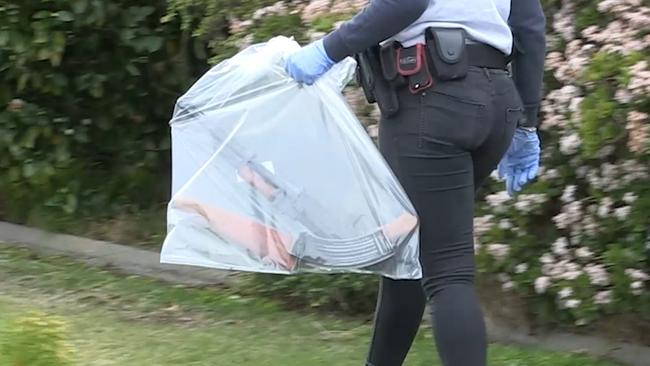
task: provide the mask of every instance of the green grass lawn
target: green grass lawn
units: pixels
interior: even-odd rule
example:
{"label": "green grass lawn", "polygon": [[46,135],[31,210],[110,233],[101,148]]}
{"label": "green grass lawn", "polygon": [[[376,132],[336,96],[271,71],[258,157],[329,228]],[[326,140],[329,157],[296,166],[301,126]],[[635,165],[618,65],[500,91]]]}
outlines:
{"label": "green grass lawn", "polygon": [[[241,297],[226,289],[195,289],[168,285],[140,277],[124,277],[61,258],[38,258],[28,251],[0,247],[0,325],[30,310],[40,310],[61,317],[68,325],[68,340],[76,348],[78,365],[163,366],[172,365],[331,366],[361,366],[364,362],[371,330],[370,325],[355,319],[341,319],[333,316],[288,311],[269,301]],[[606,366],[614,363],[593,360],[583,356],[492,344],[490,351],[490,365],[507,366]],[[432,344],[430,329],[423,327],[405,365],[414,366],[439,365]]]}

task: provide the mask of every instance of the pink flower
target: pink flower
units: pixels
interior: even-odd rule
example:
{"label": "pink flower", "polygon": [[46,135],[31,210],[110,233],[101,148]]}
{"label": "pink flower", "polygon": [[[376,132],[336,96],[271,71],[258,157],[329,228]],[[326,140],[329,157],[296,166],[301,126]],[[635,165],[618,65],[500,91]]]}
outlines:
{"label": "pink flower", "polygon": [[287,14],[288,10],[286,6],[283,1],[279,1],[272,5],[258,9],[255,11],[252,17],[253,20],[258,20],[266,16],[278,15],[282,15]]}
{"label": "pink flower", "polygon": [[578,270],[574,270],[572,271],[568,271],[563,273],[561,277],[562,278],[568,280],[572,280],[570,281],[577,279],[582,273],[582,271]]}
{"label": "pink flower", "polygon": [[631,102],[632,98],[632,95],[628,90],[624,89],[620,89],[615,93],[615,97],[614,97],[616,101],[622,104],[626,104]]}
{"label": "pink flower", "polygon": [[355,13],[366,5],[367,1],[351,0],[335,0],[330,10],[331,14],[350,14]]}
{"label": "pink flower", "polygon": [[509,246],[505,244],[489,244],[487,247],[488,253],[494,257],[496,259],[500,261],[505,259],[507,256],[509,252]]}
{"label": "pink flower", "polygon": [[11,112],[17,112],[23,109],[26,103],[21,99],[12,99],[8,104],[7,109]]}
{"label": "pink flower", "polygon": [[650,91],[650,70],[648,70],[648,61],[640,61],[628,69],[632,77],[628,85],[628,90],[635,96],[640,96],[647,95]]}
{"label": "pink flower", "polygon": [[563,229],[567,229],[572,225],[578,223],[581,219],[583,214],[582,211],[582,203],[579,201],[574,201],[564,206],[562,212],[553,217],[553,220],[558,228]]}
{"label": "pink flower", "polygon": [[[541,126],[541,130],[553,130],[559,128],[564,128],[569,121],[562,115],[558,114],[554,112],[547,112],[545,111],[544,120]],[[545,110],[544,106],[542,104],[542,110]]]}
{"label": "pink flower", "polygon": [[526,263],[520,263],[522,264],[518,264],[515,268],[515,273],[520,274],[526,272],[528,269],[528,264]]}
{"label": "pink flower", "polygon": [[629,206],[625,206],[617,208],[614,211],[614,216],[619,220],[624,220],[628,217],[631,212],[631,207]]}
{"label": "pink flower", "polygon": [[605,291],[601,291],[594,295],[594,303],[597,304],[609,304],[611,301],[611,293],[610,289]]}
{"label": "pink flower", "polygon": [[570,238],[571,242],[575,244],[579,244],[581,242],[583,233],[582,228],[578,225],[576,225],[571,228]]}
{"label": "pink flower", "polygon": [[634,160],[626,160],[619,164],[625,174],[621,180],[624,184],[628,184],[634,181],[638,180],[642,180],[649,179],[650,175],[648,169],[649,167]]}
{"label": "pink flower", "polygon": [[542,273],[554,279],[559,279],[562,274],[563,273],[564,273],[562,266],[556,264],[550,263],[548,264],[543,264],[542,269]]}
{"label": "pink flower", "polygon": [[575,198],[576,186],[574,185],[570,185],[566,186],[563,192],[561,199],[562,202],[567,203],[573,201]]}
{"label": "pink flower", "polygon": [[573,292],[572,288],[568,287],[564,287],[563,289],[558,292],[558,297],[561,299],[567,298],[573,294]]}
{"label": "pink flower", "polygon": [[647,151],[650,146],[650,122],[648,114],[635,111],[632,111],[628,113],[626,128],[628,132],[628,147],[632,152],[639,153]]}
{"label": "pink flower", "polygon": [[550,278],[545,276],[541,276],[543,277],[539,277],[536,279],[534,284],[536,293],[540,294],[545,293],[550,284]]}
{"label": "pink flower", "polygon": [[370,137],[373,138],[377,138],[378,136],[378,126],[377,124],[373,124],[368,126],[367,131]]}
{"label": "pink flower", "polygon": [[622,198],[624,202],[631,205],[632,204],[638,199],[638,197],[635,193],[631,192],[626,192]]}
{"label": "pink flower", "polygon": [[546,57],[546,60],[545,65],[547,70],[555,69],[556,68],[563,63],[564,63],[564,59],[562,53],[556,51],[554,52],[549,52]]}
{"label": "pink flower", "polygon": [[592,256],[593,254],[593,253],[589,248],[585,247],[581,247],[577,249],[576,250],[576,256],[580,258],[588,258]]}
{"label": "pink flower", "polygon": [[314,20],[320,16],[326,14],[329,10],[331,2],[330,0],[313,0],[302,10],[302,19],[306,22],[310,22]]}
{"label": "pink flower", "polygon": [[569,225],[568,214],[565,212],[561,212],[552,218],[556,225],[559,229],[566,229]]}
{"label": "pink flower", "polygon": [[570,309],[575,308],[576,308],[581,304],[581,300],[574,299],[570,299],[565,302],[565,307]]}
{"label": "pink flower", "polygon": [[489,205],[497,212],[504,212],[508,208],[504,205],[511,200],[511,198],[506,191],[502,191],[486,196],[486,200]]}
{"label": "pink flower", "polygon": [[513,282],[512,281],[508,281],[502,284],[502,289],[506,291],[508,291],[514,288],[515,286]]}
{"label": "pink flower", "polygon": [[558,12],[554,14],[553,28],[555,32],[560,34],[566,41],[571,41],[574,37],[575,26],[574,13],[575,13],[573,3],[566,1],[562,3],[562,6]]}
{"label": "pink flower", "polygon": [[630,284],[630,286],[632,294],[637,295],[637,296],[642,294],[643,292],[643,282],[639,281],[635,281]]}
{"label": "pink flower", "polygon": [[600,31],[597,25],[591,25],[584,29],[581,33],[582,37],[583,37],[588,40],[595,40],[594,36],[598,35]]}
{"label": "pink flower", "polygon": [[474,220],[474,228],[475,234],[479,236],[483,235],[489,231],[492,227],[492,221],[494,217],[493,215],[484,215],[486,216],[476,217]]}
{"label": "pink flower", "polygon": [[595,219],[591,216],[586,216],[583,222],[583,228],[584,232],[587,236],[594,237],[598,234],[599,225],[597,224]]}
{"label": "pink flower", "polygon": [[498,227],[503,230],[509,230],[513,228],[514,227],[512,223],[508,220],[507,219],[503,219],[499,221]]}
{"label": "pink flower", "polygon": [[573,133],[567,136],[562,136],[560,139],[560,151],[565,155],[571,155],[577,153],[581,145],[581,139],[578,133]]}
{"label": "pink flower", "polygon": [[592,284],[599,286],[605,286],[609,284],[609,278],[607,273],[604,267],[600,264],[589,264],[583,268],[588,276]]}
{"label": "pink flower", "polygon": [[582,276],[582,271],[579,265],[573,262],[567,261],[569,260],[564,260],[557,264],[551,271],[551,275],[556,278],[567,280],[571,281],[577,279],[581,274]]}
{"label": "pink flower", "polygon": [[629,10],[631,10],[631,6],[636,6],[640,5],[640,0],[604,0],[599,3],[597,8],[599,12],[604,13],[610,12],[617,13],[623,12]]}
{"label": "pink flower", "polygon": [[517,210],[523,213],[527,213],[533,210],[537,206],[544,203],[548,198],[545,194],[522,194],[517,197],[517,200],[514,205]]}
{"label": "pink flower", "polygon": [[625,274],[631,278],[631,279],[641,281],[647,281],[650,277],[644,272],[640,270],[631,268],[629,268],[625,270]]}
{"label": "pink flower", "polygon": [[568,254],[568,252],[567,248],[569,244],[568,240],[564,237],[559,237],[552,245],[552,247],[553,253],[559,256],[563,256],[567,254]]}
{"label": "pink flower", "polygon": [[609,197],[604,197],[598,209],[598,214],[601,218],[605,218],[608,217],[611,210],[612,205],[614,204],[613,200]]}
{"label": "pink flower", "polygon": [[545,169],[542,173],[540,177],[540,179],[546,181],[556,179],[560,177],[560,175],[557,169],[550,168],[552,169]]}
{"label": "pink flower", "polygon": [[231,33],[239,33],[244,31],[248,28],[253,25],[253,21],[251,19],[243,21],[241,21],[235,18],[230,20],[230,29]]}
{"label": "pink flower", "polygon": [[543,264],[550,264],[555,262],[555,260],[551,254],[549,253],[545,253],[540,258],[540,262]]}
{"label": "pink flower", "polygon": [[582,97],[573,97],[569,105],[569,109],[574,115],[579,114],[580,110],[580,106],[584,98]]}

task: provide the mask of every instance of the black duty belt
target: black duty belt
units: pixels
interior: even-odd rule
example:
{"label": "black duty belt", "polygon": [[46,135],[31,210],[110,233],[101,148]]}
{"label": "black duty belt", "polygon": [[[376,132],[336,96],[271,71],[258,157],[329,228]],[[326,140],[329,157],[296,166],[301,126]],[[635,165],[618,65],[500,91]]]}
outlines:
{"label": "black duty belt", "polygon": [[510,60],[504,53],[489,45],[471,40],[462,28],[436,28],[430,27],[425,30],[425,42],[404,48],[399,42],[391,41],[370,48],[355,55],[358,65],[358,79],[369,103],[377,102],[382,113],[389,116],[397,112],[399,108],[399,102],[395,93],[396,89],[407,86],[412,94],[417,94],[440,82],[463,79],[466,75],[470,66],[492,69],[506,69]]}
{"label": "black duty belt", "polygon": [[481,67],[495,69],[506,69],[509,62],[509,58],[505,56],[502,52],[495,48],[486,44],[474,42],[470,42],[466,44],[466,51],[468,54],[468,62],[470,66]]}

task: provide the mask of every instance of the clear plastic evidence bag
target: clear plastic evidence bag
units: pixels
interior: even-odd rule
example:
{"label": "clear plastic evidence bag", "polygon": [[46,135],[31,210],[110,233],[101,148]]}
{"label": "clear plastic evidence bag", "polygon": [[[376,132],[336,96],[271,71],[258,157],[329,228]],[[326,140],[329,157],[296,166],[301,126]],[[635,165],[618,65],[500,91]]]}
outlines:
{"label": "clear plastic evidence bag", "polygon": [[397,279],[421,279],[418,242],[419,222],[413,206],[387,164],[343,97],[342,90],[354,76],[356,62],[350,57],[337,64],[312,86],[299,85],[284,72],[283,61],[286,56],[300,48],[297,42],[287,37],[275,37],[266,42],[252,45],[213,67],[178,99],[170,122],[172,141],[172,194],[167,213],[167,233],[161,252],[161,263],[198,266],[239,271],[287,274],[306,272],[329,273],[374,273]]}

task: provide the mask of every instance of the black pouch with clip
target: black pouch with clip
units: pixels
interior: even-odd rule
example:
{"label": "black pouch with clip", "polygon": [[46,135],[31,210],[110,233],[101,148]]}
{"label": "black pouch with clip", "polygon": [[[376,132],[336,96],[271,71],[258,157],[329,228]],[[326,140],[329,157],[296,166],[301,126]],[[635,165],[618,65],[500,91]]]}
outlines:
{"label": "black pouch with clip", "polygon": [[379,58],[380,46],[376,45],[354,56],[357,62],[357,79],[361,85],[367,100],[370,104],[376,102],[382,113],[386,116],[393,116],[399,109],[399,103],[394,88],[382,76],[382,71]]}
{"label": "black pouch with clip", "polygon": [[466,34],[464,30],[460,28],[439,28],[431,27],[426,29],[425,33],[428,52],[430,57],[435,78],[442,81],[460,79],[466,76],[468,68],[468,57],[466,49]]}
{"label": "black pouch with clip", "polygon": [[396,41],[392,41],[384,44],[380,47],[380,62],[381,66],[382,74],[385,79],[390,82],[394,82],[400,76],[398,73],[396,56],[399,45]]}
{"label": "black pouch with clip", "polygon": [[361,87],[364,93],[364,95],[368,103],[375,103],[376,101],[374,94],[375,84],[375,77],[371,68],[367,52],[361,52],[354,55],[355,60],[357,64],[356,67],[356,81]]}
{"label": "black pouch with clip", "polygon": [[394,88],[398,88],[407,85],[408,80],[398,72],[397,56],[398,48],[400,47],[399,43],[395,41],[390,41],[381,46],[380,51],[380,62],[382,74],[385,80]]}

